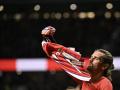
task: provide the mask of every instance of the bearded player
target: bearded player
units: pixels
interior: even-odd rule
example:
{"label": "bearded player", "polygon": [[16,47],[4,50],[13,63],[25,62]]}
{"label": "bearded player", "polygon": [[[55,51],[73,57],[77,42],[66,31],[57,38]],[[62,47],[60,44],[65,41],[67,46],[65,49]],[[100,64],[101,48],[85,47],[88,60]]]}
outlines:
{"label": "bearded player", "polygon": [[[91,56],[90,60],[89,58],[90,62],[89,66],[88,66],[86,71],[89,72],[89,73],[91,77],[91,79],[87,81],[81,79],[80,81],[79,79],[78,86],[73,90],[113,90],[113,87],[111,81],[112,81],[111,77],[111,73],[114,67],[113,62],[113,58],[111,54],[111,53],[106,50],[102,49],[99,49],[95,50]],[[47,27],[44,29],[43,29],[41,33],[46,40],[51,42],[54,41],[55,43],[53,36],[56,30],[54,27],[49,26]],[[73,60],[72,64],[73,64],[78,66],[82,64],[79,61]]]}

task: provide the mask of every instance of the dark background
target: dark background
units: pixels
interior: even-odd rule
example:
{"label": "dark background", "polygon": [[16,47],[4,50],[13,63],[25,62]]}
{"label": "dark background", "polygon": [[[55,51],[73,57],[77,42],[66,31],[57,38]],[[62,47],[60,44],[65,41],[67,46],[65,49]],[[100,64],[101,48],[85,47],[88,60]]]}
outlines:
{"label": "dark background", "polygon": [[[40,34],[41,30],[45,27],[50,25],[56,28],[57,31],[54,36],[57,42],[67,47],[75,47],[77,51],[80,51],[83,56],[90,56],[91,54],[95,49],[102,48],[110,51],[114,57],[118,57],[120,56],[120,15],[119,16],[119,17],[115,17],[115,13],[118,12],[120,13],[120,1],[118,0],[111,1],[103,0],[79,0],[81,1],[75,0],[76,1],[70,0],[72,1],[66,0],[1,0],[0,5],[4,5],[4,10],[0,12],[0,58],[46,58],[46,56],[42,50],[41,45],[42,37]],[[66,73],[62,72],[24,72],[20,74],[19,74],[15,72],[1,72],[0,75],[0,90],[64,90],[69,86],[76,86],[76,84]],[[120,72],[118,71],[113,71],[113,77],[112,75],[113,80],[114,90],[119,90],[120,88],[120,77],[119,79]],[[94,19],[84,18],[86,19],[81,19],[78,17],[78,13],[81,12],[91,12],[91,11],[96,13],[96,15]],[[60,19],[57,19],[51,16],[54,12],[55,13],[59,13],[63,14],[65,12],[69,13],[70,17],[68,18],[61,17]],[[71,3],[74,3],[78,5],[76,10],[72,11],[69,7]],[[109,10],[105,6],[107,2],[111,2],[113,4],[113,8]],[[41,5],[40,6],[40,10],[38,11],[34,11],[33,7],[37,4]],[[107,12],[111,12],[111,17],[107,18],[103,15]],[[22,15],[22,18],[18,20],[17,21],[14,17],[18,14]],[[48,19],[45,19],[44,16],[45,13],[48,13],[50,16]]]}

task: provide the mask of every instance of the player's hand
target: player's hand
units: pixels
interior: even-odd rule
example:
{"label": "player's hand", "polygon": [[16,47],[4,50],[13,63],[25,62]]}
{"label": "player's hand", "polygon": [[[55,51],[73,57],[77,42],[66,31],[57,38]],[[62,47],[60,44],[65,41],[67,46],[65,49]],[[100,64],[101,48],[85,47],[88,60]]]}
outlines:
{"label": "player's hand", "polygon": [[51,26],[48,26],[44,28],[41,33],[43,36],[53,36],[56,30],[55,28]]}

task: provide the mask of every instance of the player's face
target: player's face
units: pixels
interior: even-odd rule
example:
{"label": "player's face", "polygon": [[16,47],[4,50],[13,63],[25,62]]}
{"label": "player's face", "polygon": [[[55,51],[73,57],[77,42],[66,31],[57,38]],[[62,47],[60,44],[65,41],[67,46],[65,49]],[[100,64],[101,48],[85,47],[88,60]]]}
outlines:
{"label": "player's face", "polygon": [[103,53],[99,51],[95,51],[91,56],[90,61],[90,67],[89,65],[88,70],[93,71],[100,71],[102,66],[101,63],[103,62],[100,61],[100,57],[104,55]]}

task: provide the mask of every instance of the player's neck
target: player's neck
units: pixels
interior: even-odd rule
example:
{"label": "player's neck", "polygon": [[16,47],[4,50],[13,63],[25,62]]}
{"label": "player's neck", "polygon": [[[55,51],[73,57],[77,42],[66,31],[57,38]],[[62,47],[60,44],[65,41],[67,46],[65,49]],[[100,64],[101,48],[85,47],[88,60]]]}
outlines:
{"label": "player's neck", "polygon": [[101,76],[102,78],[102,73],[100,72],[98,73],[94,73],[91,75],[92,77],[90,81],[93,82],[98,82],[96,81],[100,80]]}

